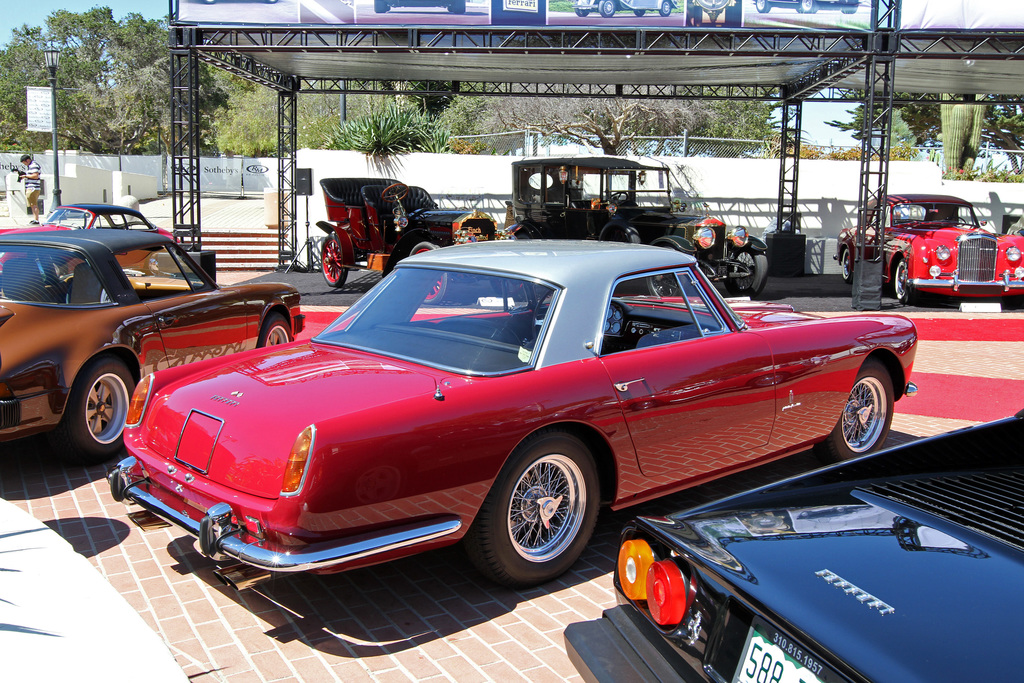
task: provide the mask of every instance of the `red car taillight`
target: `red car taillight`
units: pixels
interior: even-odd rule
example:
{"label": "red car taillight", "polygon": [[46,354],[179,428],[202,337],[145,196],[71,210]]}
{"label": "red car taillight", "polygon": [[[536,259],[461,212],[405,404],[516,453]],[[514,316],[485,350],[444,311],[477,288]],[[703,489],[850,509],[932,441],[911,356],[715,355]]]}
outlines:
{"label": "red car taillight", "polygon": [[140,424],[144,415],[150,393],[152,382],[152,375],[147,375],[136,387],[130,401],[126,419],[126,426],[133,427]]}
{"label": "red car taillight", "polygon": [[654,621],[661,626],[673,627],[683,622],[696,597],[696,582],[686,566],[681,567],[682,558],[655,560],[654,550],[645,540],[636,538],[624,541],[620,547],[617,565],[617,574],[623,594],[629,599],[636,602],[646,601],[646,605]]}

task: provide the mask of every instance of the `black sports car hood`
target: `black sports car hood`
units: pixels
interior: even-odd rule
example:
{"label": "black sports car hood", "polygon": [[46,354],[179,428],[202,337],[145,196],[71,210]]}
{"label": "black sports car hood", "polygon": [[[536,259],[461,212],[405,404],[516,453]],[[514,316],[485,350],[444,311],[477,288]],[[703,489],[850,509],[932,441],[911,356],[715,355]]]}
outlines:
{"label": "black sports car hood", "polygon": [[[843,484],[843,468],[833,468],[824,475],[729,500],[727,508],[646,521],[670,537],[737,590],[737,595],[768,615],[782,615],[783,623],[810,646],[833,652],[873,681],[949,680],[997,680],[1012,668],[1018,645],[1017,625],[1024,608],[1024,550],[1024,468],[1000,468],[861,479]],[[978,449],[1000,448],[1000,440],[981,430],[963,440]],[[847,469],[860,475],[869,464],[914,470],[914,456],[901,463],[865,463]],[[1008,421],[1016,433],[1012,454],[1019,454],[1020,420]],[[933,452],[932,457],[940,462],[945,454]]]}

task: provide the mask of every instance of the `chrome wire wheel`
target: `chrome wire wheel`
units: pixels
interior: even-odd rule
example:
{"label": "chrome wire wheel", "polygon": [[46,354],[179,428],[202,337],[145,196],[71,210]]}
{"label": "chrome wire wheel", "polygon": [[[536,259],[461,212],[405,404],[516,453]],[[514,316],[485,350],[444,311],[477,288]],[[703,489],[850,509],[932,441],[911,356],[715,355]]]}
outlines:
{"label": "chrome wire wheel", "polygon": [[864,376],[853,386],[842,416],[842,434],[847,447],[854,453],[859,454],[868,452],[877,444],[887,423],[887,414],[888,406],[885,389],[880,381],[872,376]]}
{"label": "chrome wire wheel", "polygon": [[124,382],[116,373],[106,373],[98,377],[89,390],[85,404],[85,418],[89,431],[99,444],[108,444],[118,439],[125,424],[129,399],[128,391]]}
{"label": "chrome wire wheel", "polygon": [[531,562],[544,562],[560,555],[576,538],[583,521],[586,508],[586,490],[582,472],[573,460],[564,455],[551,454],[534,461],[524,472],[513,488],[508,507],[507,529],[514,550],[522,557]]}

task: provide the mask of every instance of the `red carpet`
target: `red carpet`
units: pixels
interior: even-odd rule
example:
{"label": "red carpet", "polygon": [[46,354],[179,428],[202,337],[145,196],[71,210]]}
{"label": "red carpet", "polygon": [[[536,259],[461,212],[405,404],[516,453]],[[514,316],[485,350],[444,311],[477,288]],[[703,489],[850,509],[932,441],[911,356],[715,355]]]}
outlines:
{"label": "red carpet", "polygon": [[901,400],[896,407],[897,413],[942,418],[984,422],[1011,416],[1024,408],[1024,379],[997,379],[944,374],[922,373],[914,372],[910,378],[919,388],[918,396]]}
{"label": "red carpet", "polygon": [[1024,319],[1017,318],[1005,319],[952,319],[930,318],[913,318],[921,340],[972,341],[1024,341]]}

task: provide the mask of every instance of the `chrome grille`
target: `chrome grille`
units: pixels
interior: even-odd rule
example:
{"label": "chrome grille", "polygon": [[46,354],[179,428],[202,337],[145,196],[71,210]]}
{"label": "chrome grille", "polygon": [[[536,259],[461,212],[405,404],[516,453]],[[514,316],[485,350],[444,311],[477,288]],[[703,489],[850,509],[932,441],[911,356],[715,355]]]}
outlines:
{"label": "chrome grille", "polygon": [[20,422],[20,404],[18,400],[13,399],[7,400],[0,400],[0,429],[5,429],[18,426]]}
{"label": "chrome grille", "polygon": [[958,239],[958,280],[968,282],[988,282],[995,279],[997,252],[997,241],[993,236],[978,234],[967,234]]}
{"label": "chrome grille", "polygon": [[921,510],[1017,547],[1024,550],[1024,473],[1017,471],[1002,471],[889,482],[866,486],[865,490]]}

